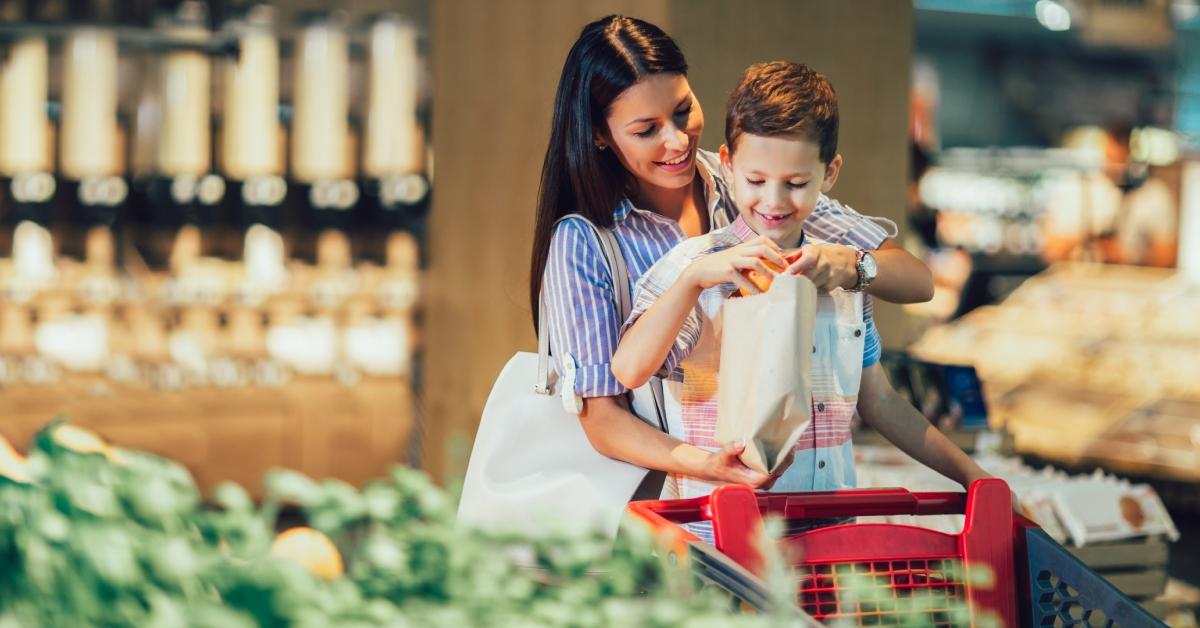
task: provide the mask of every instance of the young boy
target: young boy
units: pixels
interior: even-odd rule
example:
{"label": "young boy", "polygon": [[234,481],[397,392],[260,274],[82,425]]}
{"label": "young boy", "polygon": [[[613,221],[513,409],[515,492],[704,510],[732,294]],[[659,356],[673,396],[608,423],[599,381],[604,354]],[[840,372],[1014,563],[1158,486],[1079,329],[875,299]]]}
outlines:
{"label": "young boy", "polygon": [[[715,442],[718,368],[739,368],[720,364],[721,305],[739,288],[759,292],[740,272],[750,268],[774,275],[761,261],[769,258],[791,273],[807,275],[818,287],[829,286],[828,272],[815,262],[840,245],[805,234],[802,227],[821,194],[831,191],[843,161],[837,153],[838,115],[835,92],[826,78],[806,66],[787,62],[773,62],[749,67],[726,105],[726,144],[720,148],[721,165],[739,214],[733,224],[681,243],[651,268],[636,285],[634,309],[611,364],[614,375],[624,386],[638,387],[654,374],[664,372],[679,406],[683,441],[711,451],[732,445]],[[812,369],[813,393],[812,421],[797,443],[792,464],[780,473],[772,491],[832,490],[855,486],[850,420],[856,408],[863,419],[909,455],[963,485],[988,475],[893,390],[879,363],[881,342],[872,319],[872,306],[862,293],[864,251],[854,251],[860,261],[858,281],[819,293]],[[714,484],[678,475],[668,482],[667,495],[692,498],[712,491]],[[780,253],[800,246],[804,255],[789,268]]]}

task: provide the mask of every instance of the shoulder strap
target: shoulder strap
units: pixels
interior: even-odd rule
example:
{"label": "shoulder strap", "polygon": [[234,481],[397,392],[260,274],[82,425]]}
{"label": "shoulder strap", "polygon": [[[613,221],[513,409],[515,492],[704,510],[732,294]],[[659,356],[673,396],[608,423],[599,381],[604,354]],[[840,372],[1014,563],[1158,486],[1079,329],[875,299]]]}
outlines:
{"label": "shoulder strap", "polygon": [[[571,218],[578,218],[588,225],[596,237],[613,281],[613,291],[622,320],[627,320],[632,312],[632,287],[626,262],[612,229],[599,228],[582,214],[574,213],[561,217],[556,224]],[[539,309],[538,331],[538,367],[535,391],[541,394],[549,394],[549,336],[545,326],[545,307]],[[661,380],[652,377],[651,385],[655,400],[659,426],[665,433],[666,429],[664,406],[664,397]]]}
{"label": "shoulder strap", "polygon": [[[632,310],[631,291],[627,266],[616,239],[611,229],[601,229],[581,214],[573,213],[561,217],[555,224],[577,217],[590,228],[600,244],[602,255],[613,279],[614,293],[622,320],[627,319]],[[542,394],[549,394],[549,335],[546,329],[546,309],[542,306],[539,310],[537,333],[538,339],[538,368],[535,383],[535,392]]]}

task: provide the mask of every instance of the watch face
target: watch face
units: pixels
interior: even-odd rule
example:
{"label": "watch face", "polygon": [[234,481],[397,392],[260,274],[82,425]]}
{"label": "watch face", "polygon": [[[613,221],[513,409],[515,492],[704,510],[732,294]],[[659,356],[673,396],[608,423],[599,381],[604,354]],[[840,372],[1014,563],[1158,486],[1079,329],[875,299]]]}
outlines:
{"label": "watch face", "polygon": [[877,263],[874,257],[869,252],[863,255],[861,262],[863,269],[868,278],[874,279],[877,274]]}

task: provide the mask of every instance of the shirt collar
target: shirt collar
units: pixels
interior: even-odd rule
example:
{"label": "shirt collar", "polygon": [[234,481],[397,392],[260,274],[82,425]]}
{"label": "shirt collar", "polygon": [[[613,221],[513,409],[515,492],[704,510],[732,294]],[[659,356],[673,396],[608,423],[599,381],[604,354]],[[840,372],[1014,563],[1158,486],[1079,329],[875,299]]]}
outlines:
{"label": "shirt collar", "polygon": [[618,223],[622,222],[632,211],[634,207],[631,201],[626,197],[622,197],[614,214],[614,221]]}
{"label": "shirt collar", "polygon": [[[713,220],[722,201],[722,196],[716,175],[713,171],[715,167],[698,150],[695,158],[698,175],[703,183],[706,206],[712,226],[714,228],[720,226]],[[627,197],[622,197],[620,202],[614,213],[614,222],[622,222],[633,210],[637,209]]]}
{"label": "shirt collar", "polygon": [[707,159],[701,159],[700,151],[698,149],[695,159],[698,173],[703,183],[707,209],[711,218],[722,198],[716,182],[716,177]]}
{"label": "shirt collar", "polygon": [[733,231],[739,242],[745,242],[757,236],[756,232],[755,232],[740,214],[739,214],[732,224]]}

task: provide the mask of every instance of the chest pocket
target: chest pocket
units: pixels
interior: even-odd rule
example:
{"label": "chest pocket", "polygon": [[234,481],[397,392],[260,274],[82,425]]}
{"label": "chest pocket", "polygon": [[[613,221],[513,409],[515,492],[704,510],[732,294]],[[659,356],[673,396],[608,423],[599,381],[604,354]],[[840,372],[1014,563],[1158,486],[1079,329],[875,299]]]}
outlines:
{"label": "chest pocket", "polygon": [[837,290],[832,293],[819,295],[814,332],[813,385],[814,401],[819,397],[856,397],[860,388],[865,337],[867,331],[862,312],[862,293],[853,293]]}

